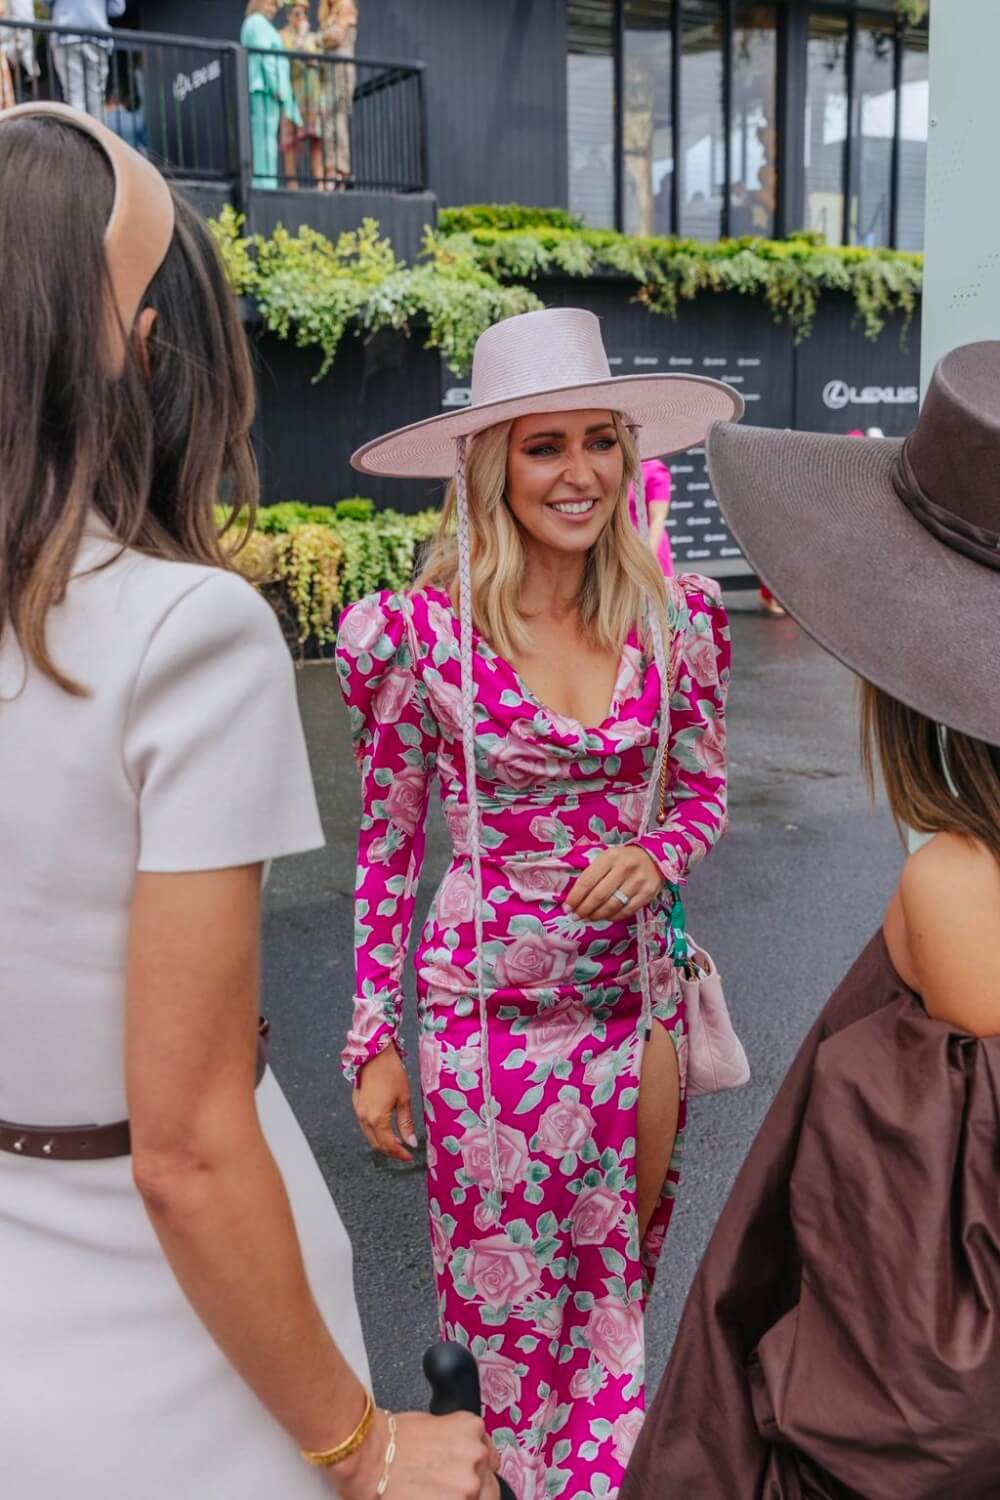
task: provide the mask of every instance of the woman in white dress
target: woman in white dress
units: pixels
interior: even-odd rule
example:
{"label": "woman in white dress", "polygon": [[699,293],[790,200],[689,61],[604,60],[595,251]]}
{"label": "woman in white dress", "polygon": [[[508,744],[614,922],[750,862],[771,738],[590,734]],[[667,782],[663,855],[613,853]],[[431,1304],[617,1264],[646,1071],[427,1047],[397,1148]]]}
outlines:
{"label": "woman in white dress", "polygon": [[470,1500],[495,1493],[490,1450],[477,1418],[391,1417],[374,1409],[353,1288],[350,1244],[309,1149],[272,1075],[257,1065],[259,888],[267,860],[322,844],[288,655],[270,609],[228,566],[211,518],[219,487],[236,506],[254,501],[252,372],[236,311],[206,229],[149,165],[95,121],[56,105],[0,114],[0,262],[4,267],[3,337],[0,341],[0,1350],[0,1492],[14,1500],[301,1500],[333,1492],[352,1500]]}

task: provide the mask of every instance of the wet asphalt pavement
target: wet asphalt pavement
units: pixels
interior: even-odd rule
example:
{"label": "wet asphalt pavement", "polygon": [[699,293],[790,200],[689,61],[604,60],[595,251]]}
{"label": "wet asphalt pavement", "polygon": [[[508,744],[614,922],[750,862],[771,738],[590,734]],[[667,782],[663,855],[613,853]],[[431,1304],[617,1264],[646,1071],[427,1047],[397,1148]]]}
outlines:
{"label": "wet asphalt pavement", "polygon": [[[870,807],[858,765],[854,687],[851,676],[809,642],[791,621],[737,610],[733,615],[734,673],[729,712],[731,829],[694,876],[688,891],[689,927],[716,958],[753,1072],[752,1082],[739,1092],[694,1102],[690,1118],[682,1184],[647,1323],[650,1381],[659,1379],[688,1285],[743,1156],[804,1033],[835,984],[878,924],[899,868],[902,853],[886,811]],[[359,1134],[337,1060],[353,992],[351,936],[358,784],[350,754],[347,718],[331,667],[311,665],[299,674],[300,697],[328,842],[324,851],[279,862],[268,887],[265,927],[265,1006],[273,1020],[273,1066],[312,1144],[354,1244],[356,1284],[379,1399],[398,1408],[425,1404],[419,1358],[437,1333],[421,1171],[374,1158]],[[443,822],[435,815],[418,911],[419,922],[448,856]],[[414,1036],[411,982],[407,1034]]]}

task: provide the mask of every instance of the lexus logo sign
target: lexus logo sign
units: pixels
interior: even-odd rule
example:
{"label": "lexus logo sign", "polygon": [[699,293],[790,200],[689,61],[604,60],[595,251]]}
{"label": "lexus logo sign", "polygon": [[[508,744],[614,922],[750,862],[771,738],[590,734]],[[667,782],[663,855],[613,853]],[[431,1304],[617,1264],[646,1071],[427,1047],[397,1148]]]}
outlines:
{"label": "lexus logo sign", "polygon": [[919,399],[918,387],[909,386],[866,386],[859,389],[842,380],[832,380],[824,387],[823,400],[827,408],[838,412],[849,406],[916,405]]}

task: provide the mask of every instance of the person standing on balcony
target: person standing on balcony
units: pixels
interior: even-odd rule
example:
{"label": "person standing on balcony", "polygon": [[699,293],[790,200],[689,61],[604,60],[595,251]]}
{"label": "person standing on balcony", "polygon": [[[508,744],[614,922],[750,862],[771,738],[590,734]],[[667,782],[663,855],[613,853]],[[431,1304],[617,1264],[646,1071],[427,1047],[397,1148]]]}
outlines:
{"label": "person standing on balcony", "polygon": [[70,34],[69,28],[78,27],[85,31],[110,32],[110,20],[124,16],[127,0],[54,0],[51,18],[53,25],[63,29],[64,34],[53,40],[50,51],[65,102],[99,119],[103,118],[105,94],[113,45],[110,39],[105,42],[94,37]]}
{"label": "person standing on balcony", "polygon": [[149,157],[149,141],[144,109],[138,101],[134,108],[129,106],[131,102],[122,90],[114,86],[110,90],[105,109],[105,122],[111,130],[140,154],[145,157]]}
{"label": "person standing on balcony", "polygon": [[[18,66],[25,78],[36,79],[40,71],[35,52],[34,32],[25,29],[7,34],[3,39],[3,50],[12,69]],[[33,0],[4,0],[4,6],[0,11],[0,18],[16,22],[33,22],[36,18]]]}
{"label": "person standing on balcony", "polygon": [[250,102],[254,188],[272,190],[278,188],[279,135],[283,120],[287,119],[293,127],[301,127],[302,123],[291,80],[291,72],[281,35],[272,23],[279,9],[278,0],[248,0],[240,37],[241,45],[248,50],[248,78]]}
{"label": "person standing on balcony", "polygon": [[[291,82],[301,118],[301,126],[297,127],[286,117],[281,124],[281,142],[287,183],[290,188],[298,188],[298,157],[303,146],[308,144],[310,160],[310,185],[321,186],[324,178],[323,147],[323,107],[324,97],[322,65],[298,58],[291,60]],[[320,50],[319,34],[311,29],[308,3],[299,3],[288,6],[287,23],[280,34],[286,48],[291,52],[319,54]]]}
{"label": "person standing on balcony", "polygon": [[[332,189],[345,188],[352,177],[351,118],[356,80],[356,68],[350,60],[329,63],[326,91],[329,104],[324,113],[324,152],[327,186]],[[341,59],[352,59],[355,55],[359,18],[357,7],[353,0],[320,0],[319,23],[321,48]]]}

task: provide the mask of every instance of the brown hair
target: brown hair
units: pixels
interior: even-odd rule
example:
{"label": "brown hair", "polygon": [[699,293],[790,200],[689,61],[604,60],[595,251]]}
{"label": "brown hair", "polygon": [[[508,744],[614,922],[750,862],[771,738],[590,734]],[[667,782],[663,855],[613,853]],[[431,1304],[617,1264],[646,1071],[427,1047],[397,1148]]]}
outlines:
{"label": "brown hair", "polygon": [[247,0],[245,8],[245,18],[263,11],[265,5],[269,3],[269,0]]}
{"label": "brown hair", "polygon": [[46,615],[65,593],[89,514],[96,509],[121,544],[158,557],[230,567],[233,547],[219,538],[212,507],[222,497],[232,506],[228,526],[244,508],[252,520],[258,490],[249,434],[254,412],[253,374],[238,311],[208,229],[184,199],[175,194],[176,226],[171,247],[143,302],[158,313],[144,353],[131,340],[124,374],[114,379],[103,367],[98,354],[110,290],[102,243],[115,192],[110,166],[97,144],[59,121],[26,118],[0,127],[0,260],[5,281],[0,358],[0,634],[10,626],[33,664],[70,693],[85,692],[62,673],[46,649]]}
{"label": "brown hair", "polygon": [[918,833],[955,832],[979,841],[1000,861],[1000,749],[983,741],[942,727],[864,680],[860,686],[862,755],[869,786],[874,792],[876,762],[881,770],[891,810],[898,826],[907,825]]}

